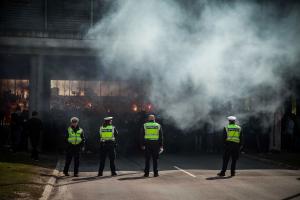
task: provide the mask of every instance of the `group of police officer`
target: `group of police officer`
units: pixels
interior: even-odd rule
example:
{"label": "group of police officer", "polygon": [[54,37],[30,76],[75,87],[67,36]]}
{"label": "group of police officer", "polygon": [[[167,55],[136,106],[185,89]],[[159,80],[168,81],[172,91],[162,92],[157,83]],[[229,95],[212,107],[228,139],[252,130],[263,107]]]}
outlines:
{"label": "group of police officer", "polygon": [[[149,177],[150,163],[151,157],[153,162],[153,167],[154,177],[159,177],[158,168],[158,162],[159,154],[163,152],[163,133],[161,125],[155,121],[155,115],[148,115],[148,121],[143,126],[141,130],[141,147],[145,152],[145,162],[144,177]],[[225,176],[226,169],[230,158],[232,159],[231,168],[231,176],[235,176],[236,162],[238,159],[239,152],[242,147],[242,136],[241,127],[236,124],[236,117],[232,116],[228,117],[229,123],[224,129],[224,147],[223,164],[222,169],[218,176]],[[100,152],[100,163],[98,172],[98,176],[103,176],[103,172],[105,165],[105,160],[108,155],[110,162],[111,176],[117,176],[116,170],[115,161],[116,156],[115,152],[116,144],[116,136],[118,135],[118,131],[112,123],[113,117],[106,117],[102,125],[99,130]],[[83,130],[79,125],[79,119],[76,117],[72,117],[70,126],[67,131],[66,138],[67,143],[65,165],[63,172],[65,176],[69,176],[69,168],[73,157],[74,159],[74,176],[77,177],[79,170],[79,155],[81,150],[84,150],[85,138]]]}

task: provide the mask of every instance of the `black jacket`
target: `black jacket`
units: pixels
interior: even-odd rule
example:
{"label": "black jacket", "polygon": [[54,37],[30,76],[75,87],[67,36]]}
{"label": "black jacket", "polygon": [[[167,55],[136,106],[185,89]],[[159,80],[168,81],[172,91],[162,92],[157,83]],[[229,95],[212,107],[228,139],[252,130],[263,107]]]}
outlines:
{"label": "black jacket", "polygon": [[43,126],[42,121],[39,119],[35,117],[34,117],[30,119],[26,122],[26,130],[28,131],[28,135],[31,137],[39,137],[41,130],[42,132]]}

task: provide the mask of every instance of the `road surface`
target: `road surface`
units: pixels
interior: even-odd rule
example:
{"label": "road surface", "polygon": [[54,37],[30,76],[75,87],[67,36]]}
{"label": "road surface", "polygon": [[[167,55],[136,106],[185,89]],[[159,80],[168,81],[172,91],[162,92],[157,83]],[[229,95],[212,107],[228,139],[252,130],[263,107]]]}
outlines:
{"label": "road surface", "polygon": [[80,173],[80,177],[65,177],[60,175],[49,199],[53,200],[69,199],[82,200],[98,199],[105,200],[186,200],[229,199],[247,199],[251,200],[268,199],[280,199],[293,200],[300,199],[300,170],[283,169],[279,167],[242,157],[238,164],[237,176],[220,178],[216,177],[221,165],[221,160],[219,155],[199,155],[195,156],[177,155],[162,155],[160,161],[160,177],[154,178],[144,178],[142,170],[144,161],[142,157],[121,157],[117,159],[118,173],[118,177],[111,177],[108,166],[106,166],[106,170],[103,177],[97,177],[98,162],[97,157],[93,156],[86,157],[81,160]]}

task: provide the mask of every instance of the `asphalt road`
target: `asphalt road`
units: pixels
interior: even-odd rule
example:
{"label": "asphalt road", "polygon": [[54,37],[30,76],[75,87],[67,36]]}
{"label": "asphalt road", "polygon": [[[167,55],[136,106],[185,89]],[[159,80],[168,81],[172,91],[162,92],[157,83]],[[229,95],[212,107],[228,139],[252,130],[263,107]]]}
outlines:
{"label": "asphalt road", "polygon": [[300,170],[283,169],[279,167],[242,157],[238,163],[238,167],[237,176],[220,178],[216,177],[221,165],[221,158],[217,155],[200,155],[194,156],[180,155],[162,155],[160,161],[160,176],[156,178],[144,178],[142,170],[144,161],[142,157],[121,157],[117,159],[118,177],[111,177],[108,166],[106,166],[106,171],[103,177],[97,177],[98,162],[97,157],[90,156],[86,157],[81,160],[80,173],[80,177],[59,177],[50,197],[51,200],[71,199],[86,200],[92,199],[111,200],[173,200],[228,199],[256,199],[280,199],[293,200],[300,199]]}

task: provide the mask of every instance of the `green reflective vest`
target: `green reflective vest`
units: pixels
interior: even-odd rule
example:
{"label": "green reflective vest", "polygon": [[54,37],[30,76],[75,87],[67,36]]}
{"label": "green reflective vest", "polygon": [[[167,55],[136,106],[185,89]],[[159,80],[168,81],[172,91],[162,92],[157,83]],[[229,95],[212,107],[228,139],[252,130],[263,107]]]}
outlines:
{"label": "green reflective vest", "polygon": [[100,129],[100,135],[101,141],[113,141],[115,140],[114,133],[114,129],[112,125],[110,125],[105,127],[101,126]]}
{"label": "green reflective vest", "polygon": [[240,139],[241,127],[237,125],[233,124],[229,124],[229,125],[225,127],[227,135],[227,137],[226,141],[234,142],[236,143],[240,143]]}
{"label": "green reflective vest", "polygon": [[156,142],[159,138],[160,124],[159,124],[155,122],[148,122],[144,124],[145,135],[144,138],[146,140],[156,140]]}
{"label": "green reflective vest", "polygon": [[73,145],[77,145],[81,143],[82,141],[81,135],[83,134],[83,129],[79,128],[76,132],[70,127],[68,129],[68,142]]}

